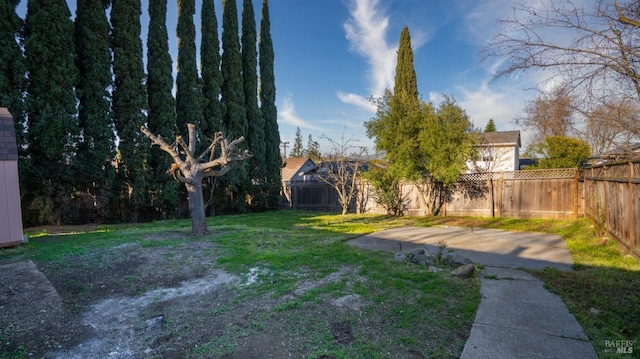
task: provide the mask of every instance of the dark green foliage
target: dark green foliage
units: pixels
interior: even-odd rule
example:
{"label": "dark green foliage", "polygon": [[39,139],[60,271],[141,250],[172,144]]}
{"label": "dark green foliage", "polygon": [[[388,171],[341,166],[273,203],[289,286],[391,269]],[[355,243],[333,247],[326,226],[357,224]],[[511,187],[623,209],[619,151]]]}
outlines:
{"label": "dark green foliage", "polygon": [[177,34],[179,39],[178,46],[178,72],[176,80],[177,89],[176,94],[176,110],[178,129],[180,133],[186,136],[187,132],[187,124],[192,123],[199,129],[203,117],[202,106],[202,94],[199,83],[196,62],[195,33],[195,26],[193,20],[193,16],[195,12],[195,0],[178,0],[178,6],[179,18],[178,16]]}
{"label": "dark green foliage", "polygon": [[240,45],[238,34],[238,14],[235,0],[223,0],[223,22],[222,45],[223,51],[221,61],[221,70],[223,78],[221,89],[222,100],[224,111],[223,115],[224,127],[224,131],[226,136],[233,139],[247,135],[247,119],[246,115],[242,73],[242,63]]}
{"label": "dark green foliage", "polygon": [[305,150],[304,152],[302,141],[302,136],[301,131],[299,127],[297,127],[294,141],[291,152],[290,153],[288,157],[293,158],[299,158],[303,157]]}
{"label": "dark green foliage", "polygon": [[537,166],[533,167],[528,167],[528,169],[574,168],[579,168],[583,167],[586,161],[591,156],[591,148],[587,143],[579,139],[562,136],[547,136],[544,141],[531,146],[527,151],[536,156],[541,156]]}
{"label": "dark green foliage", "polygon": [[65,205],[70,200],[74,179],[70,164],[74,160],[75,144],[78,134],[78,126],[76,116],[76,99],[74,91],[77,78],[77,71],[74,64],[74,27],[70,17],[70,12],[64,0],[32,0],[28,2],[25,32],[25,47],[26,67],[29,72],[29,82],[26,106],[28,131],[27,133],[29,161],[27,165],[26,188],[29,198],[27,203],[34,210],[38,211],[42,219],[48,222],[61,222]]}
{"label": "dark green foliage", "polygon": [[[217,131],[221,131],[223,128],[222,114],[223,112],[220,98],[222,79],[220,68],[221,59],[220,54],[220,43],[218,37],[218,24],[213,0],[203,0],[201,10],[201,36],[200,61],[202,82],[203,106],[203,119],[199,129],[204,137],[212,138]],[[205,179],[206,185],[204,189],[209,191],[209,198],[215,198],[212,194],[216,189],[222,186],[216,186],[217,181],[214,177]],[[215,207],[213,203],[208,203],[213,213],[215,213]],[[201,143],[208,144],[206,141]]]}
{"label": "dark green foliage", "polygon": [[268,6],[268,0],[263,0],[261,12],[259,47],[259,61],[261,85],[260,88],[260,94],[261,112],[265,122],[265,162],[267,170],[267,197],[268,207],[274,209],[278,208],[280,198],[281,180],[281,173],[282,159],[280,153],[280,139],[277,118],[275,77],[274,72],[274,55],[273,44],[270,32],[270,22]]}
{"label": "dark green foliage", "polygon": [[118,181],[121,185],[123,219],[135,222],[148,202],[147,189],[147,179],[149,175],[147,162],[150,145],[146,138],[139,129],[146,121],[147,100],[144,82],[145,78],[142,57],[141,26],[140,22],[141,8],[140,0],[113,0],[111,15],[112,33],[113,69],[115,80],[113,95],[113,108],[115,124],[119,139],[118,176]]}
{"label": "dark green foliage", "polygon": [[0,51],[0,107],[6,107],[13,116],[15,127],[18,147],[21,154],[22,148],[25,143],[24,103],[22,94],[26,89],[27,84],[25,75],[26,71],[23,55],[16,39],[22,37],[22,33],[23,21],[17,15],[15,10],[20,1],[18,0],[6,0],[0,3],[0,47],[3,51]]}
{"label": "dark green foliage", "polygon": [[109,26],[102,0],[78,0],[75,24],[76,62],[79,72],[79,79],[76,90],[79,103],[78,112],[78,120],[80,129],[75,170],[83,175],[77,177],[77,191],[87,199],[81,203],[88,204],[94,213],[93,220],[104,220],[108,215],[107,211],[109,203],[113,197],[112,188],[115,177],[115,172],[112,162],[115,156],[115,141],[113,121],[110,104],[110,95],[108,90],[112,83],[109,32]]}
{"label": "dark green foliage", "polygon": [[487,124],[485,128],[484,132],[494,132],[498,131],[496,129],[495,123],[493,119],[490,119]]}
{"label": "dark green foliage", "polygon": [[319,149],[319,143],[313,139],[311,134],[309,134],[307,143],[306,156],[317,162],[321,160],[322,155]]}
{"label": "dark green foliage", "polygon": [[264,120],[261,115],[258,103],[258,89],[257,56],[256,46],[257,42],[257,34],[254,9],[252,4],[252,0],[243,0],[242,23],[242,66],[243,88],[245,96],[245,105],[248,123],[248,128],[247,139],[250,152],[253,156],[249,161],[250,171],[249,175],[252,180],[251,193],[252,199],[251,204],[254,209],[261,210],[266,208],[266,200],[264,192],[266,179],[265,150],[265,145]]}
{"label": "dark green foliage", "polygon": [[405,208],[401,188],[402,187],[398,179],[391,175],[391,173],[381,164],[373,163],[366,172],[362,172],[362,176],[374,187],[374,200],[386,210],[388,214],[398,216],[402,215]]}
{"label": "dark green foliage", "polygon": [[[241,136],[247,136],[248,125],[245,104],[245,96],[243,88],[242,63],[240,45],[238,34],[238,12],[235,0],[223,0],[223,21],[221,70],[223,77],[221,89],[221,99],[224,110],[223,114],[224,132],[228,138],[235,139]],[[227,196],[228,210],[232,212],[244,212],[247,192],[250,181],[248,170],[245,163],[236,163],[228,175],[221,179]],[[242,146],[248,146],[244,142]]]}
{"label": "dark green foliage", "polygon": [[418,101],[417,79],[414,68],[413,61],[414,60],[409,31],[407,26],[405,26],[402,31],[400,37],[397,58],[396,70],[394,88],[394,94],[404,94]]}
{"label": "dark green foliage", "polygon": [[420,130],[421,116],[421,107],[418,95],[416,75],[413,65],[413,53],[411,47],[411,42],[408,28],[404,27],[402,31],[399,42],[394,90],[392,94],[388,89],[382,98],[373,99],[378,108],[376,116],[365,124],[368,136],[375,139],[377,150],[385,152],[389,165],[388,169],[398,178],[413,179],[422,175],[415,165],[423,161],[422,156],[419,151],[418,135]]}
{"label": "dark green foliage", "polygon": [[[147,126],[152,133],[157,134],[168,140],[175,137],[177,130],[175,108],[175,101],[172,94],[173,85],[172,66],[172,60],[169,51],[167,27],[166,29],[167,0],[155,0],[149,2],[149,27],[147,43],[147,88],[149,109]],[[150,170],[149,187],[150,205],[164,217],[175,215],[179,196],[179,190],[181,186],[166,173],[172,163],[172,159],[158,147],[154,146],[150,150],[149,164]]]}
{"label": "dark green foliage", "polygon": [[222,130],[222,107],[220,101],[220,88],[222,81],[222,75],[220,71],[220,45],[218,37],[218,24],[213,0],[203,0],[201,12],[201,26],[202,32],[200,53],[201,55],[201,69],[203,101],[203,119],[200,129],[207,137],[213,137],[214,132]]}
{"label": "dark green foliage", "polygon": [[[433,214],[438,213],[446,198],[448,189],[455,181],[466,165],[466,160],[472,158],[473,146],[472,125],[463,109],[458,106],[453,98],[446,97],[438,109],[434,108],[432,104],[421,101],[418,96],[409,32],[405,26],[401,34],[398,54],[394,93],[387,90],[382,98],[372,100],[377,106],[377,112],[374,118],[365,123],[369,137],[375,138],[376,148],[386,153],[387,167],[380,170],[388,173],[378,175],[382,184],[392,189],[394,183],[400,183],[405,180],[422,182],[427,178],[431,193],[422,192],[423,198],[429,198],[433,201],[430,206]],[[384,193],[390,191],[379,187],[378,192]]]}

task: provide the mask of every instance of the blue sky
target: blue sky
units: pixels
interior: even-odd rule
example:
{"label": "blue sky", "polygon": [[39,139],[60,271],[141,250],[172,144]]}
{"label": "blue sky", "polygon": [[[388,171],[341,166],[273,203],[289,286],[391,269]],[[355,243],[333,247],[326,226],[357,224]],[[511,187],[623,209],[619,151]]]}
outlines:
{"label": "blue sky", "polygon": [[[375,110],[367,100],[371,96],[380,96],[386,88],[392,88],[395,69],[396,51],[401,30],[406,24],[410,31],[419,91],[423,99],[438,103],[444,94],[453,96],[466,111],[476,127],[484,128],[490,117],[494,119],[498,130],[522,130],[512,122],[521,112],[526,102],[537,94],[529,89],[535,86],[536,74],[491,82],[491,77],[502,59],[496,59],[480,64],[478,50],[497,32],[496,19],[513,15],[510,0],[270,0],[271,32],[274,44],[278,118],[281,140],[293,143],[296,128],[300,127],[305,147],[309,133],[321,144],[321,150],[326,151],[332,149],[322,134],[338,142],[342,137],[354,139],[353,145],[369,147],[373,154],[373,140],[367,137],[363,124],[374,116]],[[176,67],[177,40],[175,36],[175,25],[177,21],[177,1],[168,1],[168,27],[171,49]],[[142,0],[143,46],[146,50],[147,0]],[[253,0],[257,23],[259,27],[262,0]],[[221,25],[222,0],[214,0],[216,12]],[[198,31],[201,0],[196,0],[197,13],[194,20]],[[27,1],[23,0],[19,8],[19,15],[24,16]],[[75,14],[75,0],[69,0],[69,9]],[[238,10],[242,10],[242,0],[237,0]],[[523,132],[524,147],[528,136]]]}

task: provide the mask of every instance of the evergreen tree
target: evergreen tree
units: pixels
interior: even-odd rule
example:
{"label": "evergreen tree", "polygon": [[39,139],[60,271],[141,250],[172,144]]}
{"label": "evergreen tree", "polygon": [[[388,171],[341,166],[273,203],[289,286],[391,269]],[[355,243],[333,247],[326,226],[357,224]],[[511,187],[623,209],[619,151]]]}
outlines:
{"label": "evergreen tree", "polygon": [[496,128],[495,123],[493,119],[490,119],[487,124],[485,128],[484,132],[496,132]]}
{"label": "evergreen tree", "polygon": [[289,157],[294,158],[299,158],[303,157],[304,153],[304,149],[303,148],[301,131],[299,127],[297,127],[293,146],[291,151]]}
{"label": "evergreen tree", "polygon": [[77,71],[74,64],[74,27],[66,0],[30,0],[27,5],[25,33],[25,59],[30,81],[28,88],[26,107],[28,126],[28,153],[30,160],[28,164],[27,186],[32,193],[29,203],[31,208],[39,212],[41,222],[60,223],[65,206],[71,197],[74,177],[70,165],[74,158],[78,129],[76,114],[76,99],[74,91],[77,78]]}
{"label": "evergreen tree", "polygon": [[[149,109],[147,125],[150,131],[167,139],[175,138],[177,130],[175,108],[175,102],[172,92],[173,87],[172,60],[169,50],[168,39],[168,34],[166,26],[167,8],[167,0],[155,0],[149,2],[149,26],[147,42],[147,88]],[[151,172],[151,176],[149,180],[149,193],[152,207],[166,217],[176,210],[179,196],[179,185],[177,181],[167,180],[167,172],[172,162],[160,148],[154,146],[150,150],[149,165]]]}
{"label": "evergreen tree", "polygon": [[213,137],[214,132],[222,130],[222,107],[220,101],[220,88],[222,81],[222,75],[220,71],[220,46],[218,36],[218,24],[213,0],[203,0],[201,11],[201,49],[200,53],[201,57],[201,69],[203,100],[203,121],[200,127],[201,130],[206,136]]}
{"label": "evergreen tree", "polygon": [[281,181],[281,174],[282,158],[280,154],[280,138],[277,120],[276,95],[274,68],[274,55],[273,44],[270,32],[270,22],[268,6],[268,0],[263,0],[261,14],[259,48],[259,61],[261,85],[260,88],[260,94],[261,112],[265,122],[265,163],[267,171],[267,199],[268,207],[272,209],[277,209],[280,201]]}
{"label": "evergreen tree", "polygon": [[22,33],[23,21],[16,13],[16,8],[21,0],[7,0],[0,3],[0,47],[3,51],[0,51],[0,107],[7,107],[13,117],[15,126],[16,138],[19,152],[21,153],[25,142],[24,103],[22,94],[26,89],[27,84],[25,75],[26,71],[23,55],[19,43],[15,40],[22,38]]}
{"label": "evergreen tree", "polygon": [[243,0],[242,23],[242,68],[243,86],[248,126],[247,138],[249,148],[253,156],[249,161],[249,175],[253,183],[251,192],[252,198],[252,208],[260,210],[266,208],[266,201],[264,193],[264,184],[266,180],[265,147],[264,120],[261,115],[258,103],[258,89],[257,56],[256,46],[257,42],[257,34],[254,9],[252,4],[252,0]]}
{"label": "evergreen tree", "polygon": [[322,159],[322,155],[319,149],[319,143],[313,139],[311,134],[309,134],[308,139],[306,152],[306,156],[310,158],[314,161],[318,161]]}
{"label": "evergreen tree", "polygon": [[[241,50],[238,34],[238,12],[235,0],[223,0],[223,22],[221,68],[223,79],[221,90],[221,99],[223,106],[223,119],[225,136],[234,139],[247,135],[247,120],[243,87]],[[229,175],[223,178],[226,193],[230,212],[244,212],[245,202],[249,178],[246,166],[242,163],[235,163]]]}
{"label": "evergreen tree", "polygon": [[75,24],[76,62],[79,73],[79,79],[76,89],[79,104],[78,111],[78,121],[81,135],[78,144],[76,164],[76,171],[82,173],[78,178],[77,189],[89,196],[95,212],[96,220],[104,220],[108,215],[108,205],[113,197],[112,187],[115,179],[115,173],[112,163],[115,156],[115,138],[108,90],[112,83],[109,35],[109,25],[102,0],[78,0]]}
{"label": "evergreen tree", "polygon": [[178,50],[178,71],[176,81],[177,88],[176,93],[176,110],[179,133],[186,135],[187,131],[187,123],[192,123],[199,129],[203,117],[201,93],[198,77],[196,61],[195,34],[195,26],[193,20],[193,16],[195,13],[195,0],[179,0],[178,3],[179,18],[178,16],[177,34],[179,39]]}
{"label": "evergreen tree", "polygon": [[420,163],[422,155],[418,149],[419,145],[418,135],[420,131],[421,111],[415,71],[413,65],[413,55],[408,27],[404,27],[400,36],[394,88],[393,94],[387,90],[383,98],[377,100],[378,111],[374,119],[365,123],[369,137],[375,137],[376,148],[386,153],[386,157],[389,163],[389,171],[393,172],[397,178],[409,179],[420,175],[415,165]]}
{"label": "evergreen tree", "polygon": [[222,45],[221,70],[223,78],[221,89],[222,100],[224,111],[223,115],[224,127],[224,131],[227,137],[232,138],[236,138],[247,135],[247,120],[243,85],[241,52],[238,34],[238,16],[236,0],[223,0],[223,22]]}
{"label": "evergreen tree", "polygon": [[414,58],[411,46],[411,40],[409,30],[406,25],[401,32],[398,51],[394,87],[394,94],[396,95],[403,94],[408,96],[410,100],[418,102],[418,98],[417,79],[413,63]]}
{"label": "evergreen tree", "polygon": [[124,214],[133,222],[137,221],[141,212],[148,202],[147,189],[148,170],[147,161],[150,146],[144,135],[140,132],[140,128],[146,121],[147,100],[144,82],[145,78],[142,56],[141,27],[140,19],[141,11],[140,0],[113,0],[110,17],[112,26],[113,71],[115,80],[113,95],[113,106],[114,120],[119,141],[118,177],[121,184]]}

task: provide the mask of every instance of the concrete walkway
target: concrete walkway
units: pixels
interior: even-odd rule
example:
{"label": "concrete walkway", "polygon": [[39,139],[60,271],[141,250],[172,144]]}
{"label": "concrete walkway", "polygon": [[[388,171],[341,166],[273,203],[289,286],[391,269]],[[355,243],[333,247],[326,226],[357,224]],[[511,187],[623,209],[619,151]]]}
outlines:
{"label": "concrete walkway", "polygon": [[401,227],[352,239],[346,243],[364,249],[409,252],[414,249],[428,247],[433,253],[440,241],[446,242],[448,248],[478,264],[486,266],[480,272],[481,293],[482,297],[468,340],[461,355],[462,359],[507,358],[597,358],[597,354],[577,321],[560,297],[544,289],[542,281],[519,269],[541,269],[548,267],[571,271],[573,261],[564,241],[560,236],[535,233],[509,232],[501,230],[453,227]]}

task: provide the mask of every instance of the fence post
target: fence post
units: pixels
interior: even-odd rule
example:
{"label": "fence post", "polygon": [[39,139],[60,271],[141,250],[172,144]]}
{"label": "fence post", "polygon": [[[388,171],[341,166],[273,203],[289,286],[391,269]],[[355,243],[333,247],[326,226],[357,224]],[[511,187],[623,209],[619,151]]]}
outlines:
{"label": "fence post", "polygon": [[635,219],[633,215],[634,212],[633,207],[635,197],[633,194],[633,185],[632,181],[633,173],[633,164],[631,160],[628,163],[628,190],[629,206],[628,210],[629,226],[628,239],[629,243],[629,247],[635,247],[635,243],[632,243],[632,238],[634,232],[635,234],[634,227]]}
{"label": "fence post", "polygon": [[579,203],[578,199],[579,193],[579,171],[576,167],[574,170],[574,218],[577,219],[578,217],[578,209]]}
{"label": "fence post", "polygon": [[502,218],[503,204],[503,192],[504,188],[503,183],[503,175],[504,171],[499,173],[498,192],[498,205],[497,210],[498,214],[498,218]]}

